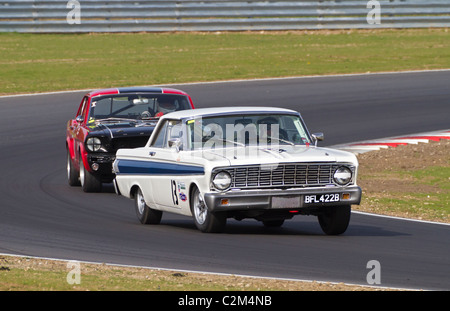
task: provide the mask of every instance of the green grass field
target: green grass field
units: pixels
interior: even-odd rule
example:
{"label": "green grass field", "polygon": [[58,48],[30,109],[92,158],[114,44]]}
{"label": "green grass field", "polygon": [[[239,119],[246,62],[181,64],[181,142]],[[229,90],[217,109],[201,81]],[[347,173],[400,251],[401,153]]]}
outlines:
{"label": "green grass field", "polygon": [[0,33],[0,94],[6,94],[100,88],[108,87],[165,84],[189,82],[310,75],[335,74],[450,68],[450,34],[447,29],[420,29],[416,30],[374,30],[286,32],[244,33],[173,33],[97,34],[32,34]]}

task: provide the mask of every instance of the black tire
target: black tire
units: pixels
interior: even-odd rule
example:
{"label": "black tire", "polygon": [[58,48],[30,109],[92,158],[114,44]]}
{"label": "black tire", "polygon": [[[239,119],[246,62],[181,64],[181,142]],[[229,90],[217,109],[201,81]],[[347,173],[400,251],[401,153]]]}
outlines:
{"label": "black tire", "polygon": [[206,205],[200,192],[196,186],[192,191],[192,194],[190,198],[190,204],[191,210],[196,227],[202,232],[209,233],[218,233],[223,232],[226,226],[226,214],[223,212],[214,212],[209,211]]}
{"label": "black tire", "polygon": [[318,220],[321,227],[324,233],[328,235],[338,235],[344,233],[347,229],[350,221],[351,213],[351,205],[341,206],[331,207],[326,211],[318,216]]}
{"label": "black tire", "polygon": [[79,172],[81,185],[84,192],[101,192],[102,188],[102,182],[94,175],[87,170],[85,168],[82,160],[80,155],[80,174]]}
{"label": "black tire", "polygon": [[79,186],[81,185],[79,175],[79,170],[75,169],[75,167],[71,158],[69,150],[67,150],[67,174],[68,182],[70,186]]}
{"label": "black tire", "polygon": [[136,214],[138,218],[142,224],[159,224],[161,220],[162,216],[162,211],[151,209],[146,203],[143,196],[142,192],[140,188],[137,188],[134,195],[135,202],[135,206]]}
{"label": "black tire", "polygon": [[262,221],[264,226],[267,227],[275,228],[276,227],[281,227],[284,223],[285,220],[283,219],[278,219],[276,220],[268,220]]}

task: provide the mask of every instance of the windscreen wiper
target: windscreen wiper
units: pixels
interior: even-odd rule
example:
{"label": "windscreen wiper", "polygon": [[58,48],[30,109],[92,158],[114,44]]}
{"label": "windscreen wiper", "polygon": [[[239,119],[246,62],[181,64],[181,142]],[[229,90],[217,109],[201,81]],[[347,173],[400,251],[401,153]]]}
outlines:
{"label": "windscreen wiper", "polygon": [[108,118],[94,120],[99,123],[106,122],[132,122],[136,123],[137,121],[135,119],[119,118],[113,117]]}

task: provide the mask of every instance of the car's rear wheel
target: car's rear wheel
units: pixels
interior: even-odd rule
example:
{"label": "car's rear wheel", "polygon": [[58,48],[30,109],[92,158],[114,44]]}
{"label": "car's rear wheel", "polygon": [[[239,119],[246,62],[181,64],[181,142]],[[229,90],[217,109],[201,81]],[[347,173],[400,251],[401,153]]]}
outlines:
{"label": "car's rear wheel", "polygon": [[351,205],[346,205],[344,206],[338,206],[329,208],[324,212],[318,216],[318,220],[321,227],[324,233],[328,235],[338,235],[344,233],[347,229],[350,221],[351,211]]}
{"label": "car's rear wheel", "polygon": [[82,160],[80,155],[80,180],[82,188],[84,192],[100,192],[102,189],[102,182],[95,176],[87,170],[85,168]]}
{"label": "car's rear wheel", "polygon": [[79,170],[75,169],[75,167],[71,158],[70,152],[71,151],[67,150],[67,174],[68,182],[70,186],[80,186]]}
{"label": "car's rear wheel", "polygon": [[144,197],[140,188],[137,188],[134,195],[135,202],[135,206],[136,214],[138,218],[142,224],[159,224],[161,220],[162,216],[162,212],[157,210],[151,209],[146,203]]}
{"label": "car's rear wheel", "polygon": [[216,233],[221,232],[225,229],[226,225],[226,214],[222,212],[213,212],[209,211],[204,200],[202,195],[197,187],[195,187],[192,192],[190,200],[191,209],[196,227],[201,231],[207,233]]}

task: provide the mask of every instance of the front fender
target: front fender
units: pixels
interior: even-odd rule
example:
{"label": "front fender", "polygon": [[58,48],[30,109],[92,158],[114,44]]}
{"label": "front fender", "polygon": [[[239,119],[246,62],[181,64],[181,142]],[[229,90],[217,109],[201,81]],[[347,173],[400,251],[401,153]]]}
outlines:
{"label": "front fender", "polygon": [[68,136],[66,138],[66,148],[69,154],[72,161],[76,160],[75,159],[75,153],[74,140]]}
{"label": "front fender", "polygon": [[79,153],[81,158],[80,165],[83,164],[85,169],[90,172],[92,172],[92,170],[89,164],[87,155],[89,154],[85,148],[83,143],[80,143],[79,148]]}

